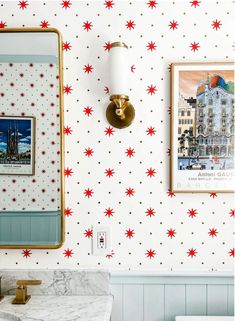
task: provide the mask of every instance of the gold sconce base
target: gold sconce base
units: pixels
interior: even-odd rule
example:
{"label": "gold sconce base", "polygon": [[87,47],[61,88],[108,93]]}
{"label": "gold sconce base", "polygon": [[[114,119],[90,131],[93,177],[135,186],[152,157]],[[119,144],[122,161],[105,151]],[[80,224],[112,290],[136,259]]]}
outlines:
{"label": "gold sconce base", "polygon": [[107,108],[106,112],[106,116],[108,121],[113,127],[121,129],[130,126],[134,119],[135,115],[135,111],[133,105],[129,102],[129,98],[128,96],[120,95],[111,95],[110,98],[111,102]]}

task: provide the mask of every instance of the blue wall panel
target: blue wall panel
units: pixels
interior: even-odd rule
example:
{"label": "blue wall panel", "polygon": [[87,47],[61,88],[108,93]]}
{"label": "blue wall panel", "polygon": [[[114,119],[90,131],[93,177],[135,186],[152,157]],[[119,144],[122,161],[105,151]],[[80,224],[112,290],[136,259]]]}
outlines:
{"label": "blue wall panel", "polygon": [[142,321],[143,319],[143,285],[135,284],[125,284],[123,288],[123,321],[135,320],[136,321]]}
{"label": "blue wall panel", "polygon": [[48,212],[44,211],[42,212],[0,212],[0,245],[25,245],[23,244],[32,245],[41,244],[50,245],[55,245],[60,243],[61,235],[61,211],[54,211]]}
{"label": "blue wall panel", "polygon": [[112,317],[112,321],[174,321],[176,315],[233,315],[234,308],[233,293],[233,276],[204,276],[200,275],[190,276],[174,276],[174,274],[166,276],[141,275],[137,276],[136,273],[132,276],[128,275],[115,275],[111,277],[111,291],[114,296],[114,304]]}
{"label": "blue wall panel", "polygon": [[147,321],[160,321],[164,320],[165,301],[164,294],[164,285],[154,284],[145,284],[144,287],[144,320]]}
{"label": "blue wall panel", "polygon": [[227,315],[228,313],[228,307],[227,309],[228,303],[228,289],[227,285],[208,285],[207,294],[207,314],[210,315]]}
{"label": "blue wall panel", "polygon": [[186,285],[186,315],[206,315],[207,313],[207,287],[204,283],[204,285],[200,284],[201,285],[189,284],[191,285]]}

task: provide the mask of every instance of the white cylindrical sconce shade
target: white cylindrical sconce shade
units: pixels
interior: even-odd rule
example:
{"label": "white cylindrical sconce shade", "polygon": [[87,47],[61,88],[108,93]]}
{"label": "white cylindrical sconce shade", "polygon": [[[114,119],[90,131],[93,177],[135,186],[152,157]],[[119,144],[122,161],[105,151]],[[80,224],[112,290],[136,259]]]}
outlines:
{"label": "white cylindrical sconce shade", "polygon": [[128,81],[128,47],[122,42],[115,42],[111,44],[111,47],[109,55],[109,92],[110,96],[115,95],[124,95],[129,96],[127,95]]}

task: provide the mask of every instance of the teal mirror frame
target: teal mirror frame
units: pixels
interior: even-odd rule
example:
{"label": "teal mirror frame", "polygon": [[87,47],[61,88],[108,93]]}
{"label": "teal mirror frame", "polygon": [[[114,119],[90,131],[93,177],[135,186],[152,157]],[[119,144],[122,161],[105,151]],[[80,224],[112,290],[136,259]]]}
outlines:
{"label": "teal mirror frame", "polygon": [[[58,43],[58,59],[59,81],[59,97],[60,129],[60,210],[56,211],[36,211],[32,212],[28,211],[11,212],[3,211],[0,212],[0,248],[9,249],[55,249],[59,248],[63,245],[65,236],[64,215],[64,146],[64,138],[63,99],[63,73],[62,38],[61,34],[57,29],[53,28],[41,29],[43,28],[6,28],[0,29],[0,33],[21,33],[25,32],[30,33],[54,33],[57,35]],[[22,235],[26,238],[22,241]]]}

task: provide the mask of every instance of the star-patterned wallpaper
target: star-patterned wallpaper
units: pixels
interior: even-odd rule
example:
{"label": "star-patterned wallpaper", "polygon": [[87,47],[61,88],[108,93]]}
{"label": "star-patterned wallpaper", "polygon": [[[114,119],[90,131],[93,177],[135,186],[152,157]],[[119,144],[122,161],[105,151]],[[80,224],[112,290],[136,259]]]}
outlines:
{"label": "star-patterned wallpaper", "polygon": [[[191,1],[187,0],[177,1],[150,0],[140,1],[120,1],[116,0],[88,1],[61,0],[57,1],[20,1],[0,1],[0,27],[56,27],[62,32],[63,40],[64,69],[65,167],[66,200],[65,209],[66,237],[65,242],[59,250],[35,250],[31,249],[15,250],[0,250],[0,268],[109,268],[115,270],[129,270],[221,271],[232,270],[234,261],[233,224],[235,213],[233,195],[216,193],[194,194],[175,194],[169,191],[169,165],[170,145],[169,140],[170,118],[170,66],[171,62],[228,61],[233,60],[233,1],[211,0]],[[111,127],[106,120],[105,111],[109,102],[108,59],[110,44],[115,41],[124,41],[129,47],[130,58],[129,67],[130,82],[128,88],[130,99],[136,110],[136,119],[130,127],[120,130]],[[104,257],[93,256],[91,251],[92,227],[98,225],[110,226],[112,237],[112,248]]]}
{"label": "star-patterned wallpaper", "polygon": [[[56,211],[60,208],[60,142],[58,138],[60,133],[59,110],[59,96],[58,65],[50,63],[21,63],[17,62],[11,63],[5,62],[0,64],[0,81],[1,85],[0,96],[0,115],[9,116],[31,116],[35,117],[36,126],[35,131],[35,175],[31,176],[20,176],[4,175],[0,177],[2,188],[1,193],[2,195],[0,211]],[[21,142],[25,142],[25,136]]]}

